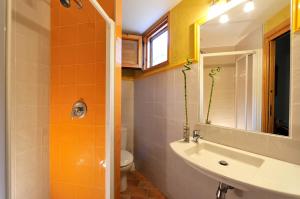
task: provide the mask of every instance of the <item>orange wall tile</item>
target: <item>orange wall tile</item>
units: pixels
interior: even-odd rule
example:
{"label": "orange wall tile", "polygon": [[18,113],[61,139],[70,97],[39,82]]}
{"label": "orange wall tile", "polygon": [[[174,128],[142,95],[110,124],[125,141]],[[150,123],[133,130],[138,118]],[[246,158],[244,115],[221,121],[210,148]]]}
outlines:
{"label": "orange wall tile", "polygon": [[[52,63],[51,74],[51,83],[50,156],[50,171],[51,199],[96,199],[104,198],[105,192],[105,170],[99,163],[105,159],[105,53],[106,48],[105,43],[106,28],[104,20],[98,15],[88,0],[83,0],[83,8],[78,10],[74,3],[69,9],[61,6],[58,0],[51,1],[51,59]],[[70,116],[72,104],[80,98],[84,99],[88,107],[88,112],[85,118],[78,120],[72,120]],[[101,0],[100,3],[112,18],[114,18],[115,9],[115,5],[114,1],[108,0]],[[119,131],[116,131],[117,140],[120,138]],[[120,150],[116,150],[118,158]],[[120,120],[116,124],[120,126]],[[119,168],[119,164],[115,166]]]}

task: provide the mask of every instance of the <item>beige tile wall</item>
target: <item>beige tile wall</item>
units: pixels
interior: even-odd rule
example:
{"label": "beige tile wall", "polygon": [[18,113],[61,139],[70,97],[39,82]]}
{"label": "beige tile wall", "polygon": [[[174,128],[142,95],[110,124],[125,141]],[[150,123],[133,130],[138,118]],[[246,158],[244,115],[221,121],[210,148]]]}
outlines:
{"label": "beige tile wall", "polygon": [[48,158],[49,116],[49,93],[50,39],[50,0],[36,0],[32,1],[16,0],[8,0],[8,48],[7,83],[8,123],[9,171],[8,175],[9,179],[9,193],[12,199],[47,199],[49,195],[49,168]]}
{"label": "beige tile wall", "polygon": [[300,33],[298,32],[293,38],[293,47],[292,45],[293,51],[293,55],[292,62],[293,66],[291,72],[292,70],[292,84],[292,102],[291,100],[292,108],[292,135],[294,140],[300,141]]}
{"label": "beige tile wall", "polygon": [[133,140],[134,140],[133,136],[134,130],[134,81],[132,80],[122,80],[122,127],[127,128],[127,150],[133,153],[134,144]]}
{"label": "beige tile wall", "polygon": [[[139,170],[145,175],[161,190],[166,194],[169,199],[181,199],[185,198],[194,199],[214,199],[217,185],[217,182],[199,173],[188,166],[171,151],[168,143],[182,138],[183,114],[183,95],[182,74],[180,68],[135,81],[135,86],[134,137],[135,162]],[[279,159],[300,164],[300,85],[299,81],[300,73],[300,35],[295,35],[293,43],[293,59],[292,78],[293,84],[292,89],[293,93],[292,100],[292,119],[293,123],[292,128],[293,133],[291,138],[286,138],[258,133],[248,133],[212,127],[202,126],[205,139],[210,140]],[[197,66],[195,65],[188,75],[189,115],[191,122],[191,127],[200,128],[197,124],[198,100],[198,75]],[[228,198],[235,199],[239,198],[246,199],[288,199],[290,198],[278,195],[260,191],[250,192],[229,192]]]}

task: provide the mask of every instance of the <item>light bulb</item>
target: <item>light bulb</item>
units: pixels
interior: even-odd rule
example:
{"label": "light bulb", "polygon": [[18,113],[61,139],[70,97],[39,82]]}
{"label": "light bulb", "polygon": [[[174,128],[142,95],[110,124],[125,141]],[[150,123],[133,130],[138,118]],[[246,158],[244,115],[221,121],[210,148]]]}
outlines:
{"label": "light bulb", "polygon": [[245,4],[244,8],[244,12],[248,13],[249,12],[253,11],[255,9],[254,2],[253,1],[249,1]]}
{"label": "light bulb", "polygon": [[229,16],[226,14],[222,15],[219,19],[219,22],[222,24],[224,24],[228,22],[229,20]]}
{"label": "light bulb", "polygon": [[212,5],[209,9],[208,15],[208,19],[212,19],[219,15],[222,11],[223,7],[223,6],[219,4],[216,4]]}
{"label": "light bulb", "polygon": [[221,1],[213,1],[213,2],[208,11],[207,19],[209,20],[214,19],[214,18],[219,16],[229,10],[235,7],[240,4],[245,2],[249,0],[229,0],[225,1],[223,0]]}

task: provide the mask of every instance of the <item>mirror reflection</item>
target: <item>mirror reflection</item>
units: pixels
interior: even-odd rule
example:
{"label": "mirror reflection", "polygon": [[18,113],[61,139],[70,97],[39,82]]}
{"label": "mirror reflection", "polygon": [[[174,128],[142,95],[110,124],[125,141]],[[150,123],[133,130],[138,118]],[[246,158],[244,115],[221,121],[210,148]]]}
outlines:
{"label": "mirror reflection", "polygon": [[247,1],[212,19],[200,27],[201,64],[202,72],[201,85],[203,96],[201,100],[202,105],[201,116],[201,120],[206,123],[228,127],[269,133],[289,136],[290,96],[290,2],[286,0],[271,0],[263,1],[255,0],[253,1]]}

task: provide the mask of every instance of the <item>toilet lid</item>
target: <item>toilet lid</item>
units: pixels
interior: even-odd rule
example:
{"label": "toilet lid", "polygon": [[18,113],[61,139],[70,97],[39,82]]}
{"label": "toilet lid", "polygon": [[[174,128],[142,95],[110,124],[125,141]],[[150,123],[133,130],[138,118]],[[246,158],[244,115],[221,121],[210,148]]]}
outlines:
{"label": "toilet lid", "polygon": [[133,161],[133,155],[129,152],[125,150],[121,150],[121,167],[124,167],[132,163]]}

